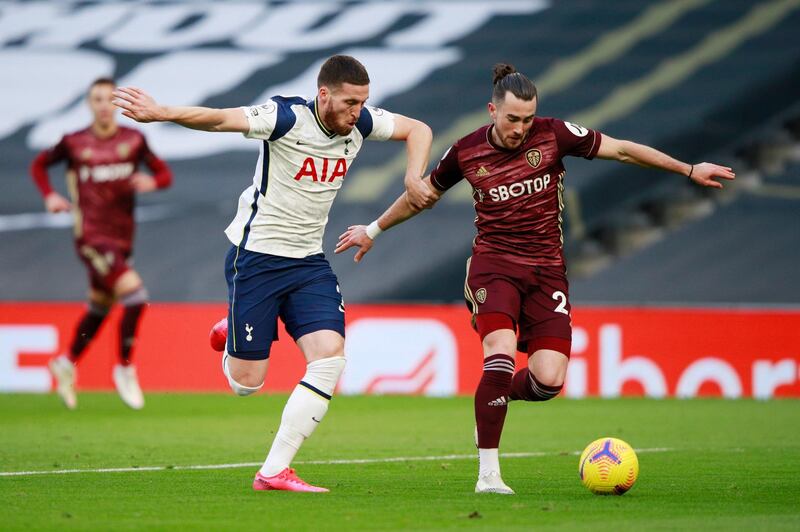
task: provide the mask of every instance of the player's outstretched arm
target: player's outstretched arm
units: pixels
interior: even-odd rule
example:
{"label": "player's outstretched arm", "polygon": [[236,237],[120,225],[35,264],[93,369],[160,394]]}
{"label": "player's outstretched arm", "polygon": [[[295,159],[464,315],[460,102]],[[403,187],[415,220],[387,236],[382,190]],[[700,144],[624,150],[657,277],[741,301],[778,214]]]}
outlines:
{"label": "player's outstretched arm", "polygon": [[679,161],[651,147],[629,141],[615,139],[604,134],[597,154],[599,158],[616,160],[622,162],[636,164],[644,167],[657,168],[686,176],[699,185],[715,188],[723,188],[722,184],[715,179],[723,179],[732,180],[736,178],[732,168],[706,162],[694,164],[690,164]]}
{"label": "player's outstretched arm", "polygon": [[435,194],[431,192],[431,187],[425,185],[422,179],[428,164],[432,140],[432,132],[429,126],[422,122],[395,113],[395,128],[391,140],[405,140],[407,147],[407,167],[404,182],[408,196],[408,200],[411,206],[419,210],[431,207],[438,198]]}
{"label": "player's outstretched arm", "polygon": [[158,104],[151,96],[141,89],[133,87],[118,87],[113,93],[114,97],[113,104],[122,109],[122,115],[142,123],[157,122],[172,122],[188,128],[216,132],[236,132],[245,133],[249,132],[249,124],[244,112],[241,108],[216,109],[204,107],[182,106],[166,106]]}
{"label": "player's outstretched arm", "polygon": [[[337,254],[343,252],[352,247],[359,247],[354,257],[354,262],[359,262],[362,258],[372,247],[375,239],[380,233],[411,218],[424,210],[413,207],[409,200],[408,193],[404,192],[379,218],[367,226],[363,225],[350,226],[340,237],[334,252]],[[444,192],[436,190],[430,182],[430,175],[420,182],[431,190],[436,202]]]}

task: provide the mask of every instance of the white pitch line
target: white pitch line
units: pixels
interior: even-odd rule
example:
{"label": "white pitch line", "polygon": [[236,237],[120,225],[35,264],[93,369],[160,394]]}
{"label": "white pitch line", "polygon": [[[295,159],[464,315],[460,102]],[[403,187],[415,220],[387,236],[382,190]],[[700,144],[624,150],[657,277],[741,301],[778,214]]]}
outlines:
{"label": "white pitch line", "polygon": [[[151,466],[116,468],[82,469],[71,469],[36,471],[22,471],[0,472],[0,477],[45,475],[54,474],[103,473],[111,473],[180,470],[205,470],[226,469],[261,466],[262,462],[254,462],[250,463],[241,463],[175,466]],[[344,459],[298,461],[294,464],[303,465],[338,465],[384,463],[476,459],[475,454],[451,454],[453,455],[397,457],[362,459]],[[570,452],[534,452],[500,453],[502,458],[525,458],[568,455],[580,455],[582,451],[572,451]],[[649,453],[674,451],[674,448],[648,448],[644,449],[634,449],[638,453]]]}

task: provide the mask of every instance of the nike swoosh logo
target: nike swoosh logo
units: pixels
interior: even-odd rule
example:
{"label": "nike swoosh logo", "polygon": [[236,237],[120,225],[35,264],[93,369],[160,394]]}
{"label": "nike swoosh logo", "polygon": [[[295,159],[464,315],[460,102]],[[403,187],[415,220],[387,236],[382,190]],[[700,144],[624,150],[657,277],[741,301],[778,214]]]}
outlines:
{"label": "nike swoosh logo", "polygon": [[320,423],[320,420],[318,420],[313,416],[312,415],[312,420],[317,423]]}
{"label": "nike swoosh logo", "polygon": [[299,140],[295,143],[298,145],[308,145],[311,143],[307,143],[300,140]]}

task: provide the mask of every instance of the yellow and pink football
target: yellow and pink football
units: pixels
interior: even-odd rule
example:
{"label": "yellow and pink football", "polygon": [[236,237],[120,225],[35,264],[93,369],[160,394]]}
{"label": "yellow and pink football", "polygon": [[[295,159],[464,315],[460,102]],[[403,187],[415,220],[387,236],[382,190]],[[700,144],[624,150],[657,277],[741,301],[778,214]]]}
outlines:
{"label": "yellow and pink football", "polygon": [[594,441],[587,446],[581,455],[579,463],[579,474],[582,482],[592,493],[604,495],[621,495],[628,491],[635,483],[639,472],[638,458],[632,447],[624,441],[616,438],[604,437]]}

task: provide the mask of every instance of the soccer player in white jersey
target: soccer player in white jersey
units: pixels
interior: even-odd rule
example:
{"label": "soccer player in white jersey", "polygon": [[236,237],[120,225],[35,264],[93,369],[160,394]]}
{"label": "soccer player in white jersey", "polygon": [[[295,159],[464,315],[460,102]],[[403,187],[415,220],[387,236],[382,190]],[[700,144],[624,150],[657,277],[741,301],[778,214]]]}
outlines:
{"label": "soccer player in white jersey", "polygon": [[140,122],[169,121],[189,128],[218,132],[239,132],[262,143],[252,185],[241,194],[237,214],[225,232],[232,244],[226,259],[226,275],[229,291],[228,317],[212,329],[212,336],[226,339],[221,367],[235,393],[246,397],[263,387],[271,344],[277,337],[277,320],[279,316],[308,361],[306,373],[287,401],[278,430],[266,460],[254,478],[253,489],[317,492],[329,491],[302,481],[289,466],[304,440],[310,436],[327,411],[329,401],[344,367],[344,307],[336,278],[322,252],[322,239],[330,206],[365,139],[406,141],[407,163],[405,182],[410,204],[419,209],[432,206],[436,195],[420,180],[428,163],[432,136],[430,128],[422,122],[365,105],[369,95],[369,76],[364,66],[353,57],[338,55],[330,57],[320,68],[316,98],[274,96],[264,104],[251,107],[219,109],[159,105],[140,88],[118,88],[114,102],[126,116]]}

